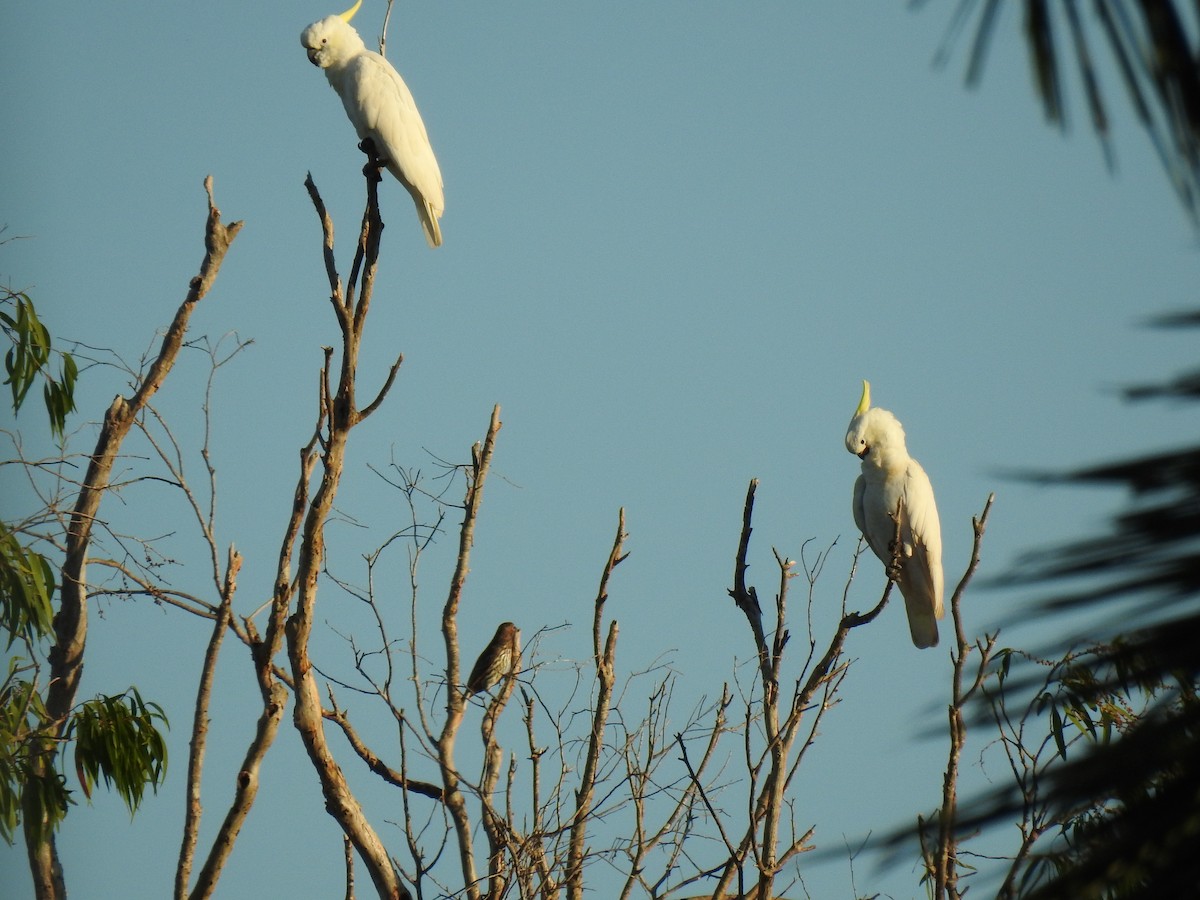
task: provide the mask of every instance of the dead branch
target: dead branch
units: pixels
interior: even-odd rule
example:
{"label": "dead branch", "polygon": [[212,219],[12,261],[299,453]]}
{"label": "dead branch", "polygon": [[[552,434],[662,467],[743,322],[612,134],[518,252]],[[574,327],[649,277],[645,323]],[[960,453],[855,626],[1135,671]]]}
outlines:
{"label": "dead branch", "polygon": [[[652,831],[646,825],[644,804],[648,786],[653,780],[656,760],[653,746],[648,746],[645,759],[640,761],[629,759],[627,763],[627,781],[634,804],[635,828],[629,855],[629,872],[620,895],[621,900],[630,897],[636,883],[644,884],[644,861],[650,852],[670,838],[672,846],[662,872],[651,893],[657,896],[657,891],[675,869],[682,854],[693,822],[692,812],[698,799],[711,810],[711,804],[705,794],[704,780],[720,740],[725,733],[726,717],[733,696],[728,684],[724,684],[721,698],[714,707],[714,720],[705,729],[707,739],[699,762],[693,766],[688,758],[683,760],[688,771],[687,785],[677,798],[657,829]],[[675,733],[673,743],[682,747],[685,731]],[[665,698],[658,709],[666,713]]]}
{"label": "dead branch", "polygon": [[[206,296],[215,280],[229,248],[242,226],[242,222],[223,224],[213,198],[211,176],[205,179],[208,208],[204,242],[206,251],[200,267],[163,338],[159,352],[129,399],[118,395],[108,409],[68,526],[64,561],[61,573],[60,604],[54,620],[54,643],[49,653],[50,681],[45,706],[48,719],[54,723],[55,737],[61,739],[78,689],[87,634],[87,597],[86,566],[100,503],[108,487],[115,460],[127,433],[172,370],[196,305]],[[65,897],[65,885],[52,834],[45,817],[29,815],[40,806],[30,795],[23,821],[36,897],[40,900]],[[56,739],[34,762],[31,777],[26,780],[27,790],[33,790],[54,768],[60,742]]]}
{"label": "dead branch", "polygon": [[241,557],[231,544],[226,571],[226,584],[202,665],[194,712],[186,784],[185,824],[175,880],[175,899],[182,900],[186,895],[194,856],[202,810],[200,785],[207,740],[212,685],[218,655],[226,631],[232,618],[232,601],[236,586],[237,575],[242,563]]}
{"label": "dead branch", "polygon": [[[325,238],[327,273],[332,288],[331,303],[342,333],[341,361],[335,390],[323,389],[322,411],[324,420],[322,474],[303,521],[297,565],[295,609],[287,620],[285,633],[288,657],[294,682],[294,723],[319,779],[328,812],[334,817],[364,862],[380,897],[391,900],[408,897],[384,844],[368,820],[329,748],[317,684],[308,648],[313,626],[319,579],[324,560],[324,530],[343,474],[350,433],[361,418],[355,400],[358,357],[377,264],[381,223],[375,184],[367,178],[367,203],[350,278],[344,297],[338,290],[340,282],[332,265],[332,229],[311,177],[306,182],[321,220]],[[360,269],[364,274],[362,287],[355,300],[355,285]],[[331,374],[327,355],[323,372]],[[278,593],[276,608],[283,606]]]}
{"label": "dead branch", "polygon": [[586,757],[576,793],[576,807],[571,825],[564,877],[569,900],[582,900],[584,890],[583,871],[584,847],[589,815],[593,802],[598,767],[615,679],[615,657],[618,628],[616,620],[610,621],[606,641],[601,645],[601,624],[604,606],[608,598],[607,587],[613,571],[628,555],[622,551],[626,537],[624,509],[619,510],[618,526],[613,545],[603,571],[594,607],[593,626],[593,657],[596,668],[597,691]]}
{"label": "dead branch", "polygon": [[943,784],[943,796],[938,818],[938,841],[931,855],[935,899],[959,900],[965,892],[959,890],[957,819],[957,787],[960,754],[967,738],[963,709],[982,684],[987,672],[996,635],[991,634],[977,644],[981,655],[970,687],[963,687],[966,662],[972,648],[966,637],[961,614],[961,599],[980,562],[982,542],[995,493],[988,495],[982,514],[972,520],[974,539],[970,561],[951,598],[950,605],[955,631],[955,647],[951,654],[953,667],[951,703],[948,708],[950,744]]}
{"label": "dead branch", "polygon": [[457,616],[462,593],[469,570],[470,555],[474,540],[474,531],[497,436],[501,426],[500,409],[497,405],[493,410],[487,434],[483,443],[474,446],[464,505],[464,516],[460,531],[458,556],[442,616],[442,629],[446,652],[447,716],[440,735],[434,740],[443,787],[443,798],[455,829],[466,894],[469,900],[479,900],[479,888],[472,843],[471,823],[454,758],[455,741],[466,707],[461,685]]}
{"label": "dead branch", "polygon": [[[775,877],[788,860],[810,848],[811,829],[794,835],[784,848],[780,846],[786,790],[797,772],[801,757],[814,740],[821,718],[830,707],[845,674],[847,664],[839,662],[850,630],[873,621],[887,604],[893,584],[890,579],[877,606],[865,614],[845,612],[823,656],[809,669],[816,647],[811,638],[805,678],[798,680],[787,709],[780,706],[780,674],[783,657],[790,637],[786,622],[788,588],[795,562],[774,553],[780,572],[772,635],[769,640],[756,590],[745,581],[757,481],[752,479],[747,492],[735,564],[734,585],[728,592],[747,619],[754,639],[759,685],[762,692],[759,715],[765,747],[757,753],[751,744],[753,705],[748,699],[744,737],[745,761],[750,782],[747,830],[724,864],[713,896],[729,891],[734,874],[741,878],[746,857],[752,853],[759,876],[754,890],[770,897]],[[808,711],[814,710],[803,747],[792,761],[792,753]],[[821,703],[813,704],[818,692],[822,695]]]}
{"label": "dead branch", "polygon": [[341,729],[352,749],[372,772],[388,783],[404,790],[408,790],[437,801],[442,801],[444,794],[442,788],[436,784],[410,779],[401,772],[397,772],[381,760],[363,741],[351,724],[345,710],[336,707],[325,713],[325,718],[333,722]]}
{"label": "dead branch", "polygon": [[352,843],[348,837],[343,834],[343,851],[345,871],[346,890],[344,896],[346,900],[354,900],[355,896],[354,887],[354,849]]}

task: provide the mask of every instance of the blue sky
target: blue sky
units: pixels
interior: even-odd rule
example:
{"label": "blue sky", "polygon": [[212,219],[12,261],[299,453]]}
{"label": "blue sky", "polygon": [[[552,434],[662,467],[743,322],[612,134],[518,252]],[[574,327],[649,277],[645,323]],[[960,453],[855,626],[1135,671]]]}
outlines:
{"label": "blue sky", "polygon": [[[406,360],[386,407],[355,433],[329,550],[332,570],[361,583],[362,557],[407,521],[403,500],[370,472],[395,460],[433,472],[432,456],[462,462],[499,402],[504,421],[464,599],[462,636],[468,658],[509,618],[526,632],[570,622],[541,645],[546,661],[586,658],[591,600],[623,506],[631,554],[613,579],[608,614],[621,622],[620,666],[628,674],[665,661],[676,671],[679,721],[752,654],[750,634],[727,596],[747,481],[760,478],[750,576],[765,598],[776,586],[772,547],[789,556],[835,543],[812,612],[820,642],[834,623],[856,538],[848,501],[859,464],[841,446],[863,377],[901,421],[938,494],[949,582],[960,576],[970,551],[971,517],[997,491],[980,578],[1003,574],[1023,552],[1097,529],[1120,496],[1026,485],[1002,475],[1017,468],[1060,469],[1193,440],[1196,426],[1171,405],[1122,405],[1115,388],[1172,374],[1195,361],[1187,337],[1142,327],[1148,316],[1190,305],[1200,264],[1193,236],[1146,141],[1117,102],[1112,177],[1077,102],[1066,136],[1045,126],[1032,92],[1017,11],[1005,8],[981,90],[962,87],[965,44],[946,70],[931,65],[953,5],[770,3],[403,4],[392,15],[387,51],[419,103],[446,181],[445,246],[428,251],[402,188],[383,183],[384,253],[359,374],[367,394],[399,351]],[[171,317],[202,257],[203,177],[211,172],[224,218],[247,221],[192,332],[255,341],[215,379],[211,450],[218,472],[218,539],[245,554],[238,610],[249,613],[267,597],[301,447],[311,426],[321,345],[335,342],[315,217],[302,183],[310,170],[334,218],[344,272],[362,208],[361,157],[339,101],[298,44],[303,26],[335,10],[310,3],[38,4],[4,8],[0,207],[12,241],[0,247],[0,278],[32,295],[54,334],[139,360]],[[833,852],[930,810],[938,802],[945,743],[924,736],[941,725],[951,675],[946,650],[915,651],[897,603],[847,644],[855,662],[794,792],[798,824],[817,824],[817,844]],[[170,780],[132,824],[115,795],[72,811],[59,839],[72,897],[162,896],[179,844],[188,721],[208,624],[143,603],[100,602],[94,610],[83,696],[136,684],[172,716]],[[285,723],[221,896],[328,896],[341,890],[341,844],[291,726]],[[177,494],[142,483],[107,499],[113,530],[166,534],[170,581],[194,592],[210,591],[203,554]],[[251,729],[257,696],[244,650],[225,647],[205,787],[210,839]],[[197,446],[206,358],[187,353],[158,402],[183,444]],[[423,644],[432,653],[454,542],[450,535],[421,564]],[[81,386],[76,451],[89,447],[90,426],[124,383],[111,369],[91,369]],[[858,891],[922,897],[914,865],[879,871],[863,856],[853,871]],[[848,860],[836,852],[801,869],[813,897],[852,896]],[[965,603],[970,628],[1006,621],[1030,596],[976,588]],[[361,610],[327,583],[320,616],[338,631],[366,630]],[[884,584],[879,565],[867,558],[850,590],[851,607],[871,606]],[[397,549],[375,578],[395,585],[397,629],[407,620],[403,556]],[[362,778],[378,823],[398,815],[398,799]],[[347,649],[328,631],[317,645],[331,671],[349,672]],[[354,22],[370,45],[378,35],[384,4],[368,1]],[[28,885],[20,847],[0,850],[5,883]],[[1001,643],[1041,642],[1049,625],[1006,630]],[[539,689],[568,678],[564,661],[538,677]],[[20,419],[33,447],[41,424],[33,413]],[[5,497],[20,492],[5,469]]]}

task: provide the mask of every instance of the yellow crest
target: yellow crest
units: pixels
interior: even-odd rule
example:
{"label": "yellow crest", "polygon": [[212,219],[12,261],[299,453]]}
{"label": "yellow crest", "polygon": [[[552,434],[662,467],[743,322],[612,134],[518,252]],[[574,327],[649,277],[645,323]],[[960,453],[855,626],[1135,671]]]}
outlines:
{"label": "yellow crest", "polygon": [[351,19],[356,13],[361,6],[362,0],[357,0],[353,7],[344,12],[339,14],[340,18],[349,23]]}
{"label": "yellow crest", "polygon": [[870,386],[868,381],[863,380],[863,390],[861,399],[855,414],[856,416],[861,415],[867,411],[870,406]]}

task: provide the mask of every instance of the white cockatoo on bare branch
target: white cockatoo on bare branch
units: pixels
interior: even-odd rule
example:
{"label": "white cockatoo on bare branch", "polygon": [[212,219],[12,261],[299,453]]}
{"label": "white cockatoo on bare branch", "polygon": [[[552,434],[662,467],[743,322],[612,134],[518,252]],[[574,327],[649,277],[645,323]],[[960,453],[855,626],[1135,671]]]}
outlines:
{"label": "white cockatoo on bare branch", "polygon": [[311,62],[323,69],[330,84],[341,99],[347,114],[361,141],[372,140],[378,160],[404,185],[413,198],[421,225],[430,247],[440,246],[442,242],[439,221],[444,209],[443,180],[423,122],[411,93],[396,69],[381,54],[367,50],[363,41],[349,22],[362,4],[359,0],[351,9],[310,24],[302,33],[301,41]]}
{"label": "white cockatoo on bare branch", "polygon": [[943,615],[943,575],[940,524],[931,483],[922,466],[907,453],[903,427],[890,411],[870,407],[870,384],[864,380],[861,401],[851,421],[845,440],[847,449],[861,458],[861,473],[856,482],[853,495],[853,519],[873,551],[890,570],[893,562],[897,512],[899,516],[900,552],[895,580],[904,598],[912,639],[919,649],[938,645],[938,621]]}

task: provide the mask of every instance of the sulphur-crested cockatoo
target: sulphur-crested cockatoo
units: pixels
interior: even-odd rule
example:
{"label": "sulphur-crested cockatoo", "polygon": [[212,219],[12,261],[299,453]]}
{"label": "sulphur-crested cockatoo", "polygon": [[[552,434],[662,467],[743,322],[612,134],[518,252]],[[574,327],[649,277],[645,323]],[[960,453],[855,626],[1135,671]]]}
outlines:
{"label": "sulphur-crested cockatoo", "polygon": [[361,140],[373,140],[377,156],[408,191],[414,200],[422,227],[431,248],[442,244],[439,221],[444,209],[442,177],[422,120],[410,91],[394,67],[380,54],[367,50],[361,38],[349,22],[362,4],[359,0],[350,10],[313,23],[302,32],[301,41],[311,62],[323,69],[330,84],[341,99],[347,114]]}
{"label": "sulphur-crested cockatoo", "polygon": [[940,524],[931,483],[923,468],[907,453],[903,427],[890,411],[870,407],[870,384],[864,380],[861,401],[850,423],[845,442],[848,450],[861,458],[861,473],[856,482],[853,495],[853,514],[855,523],[876,555],[890,568],[893,560],[893,544],[896,534],[896,514],[899,507],[901,552],[896,582],[904,598],[913,642],[919,649],[938,645],[938,621],[943,615],[943,578]]}

